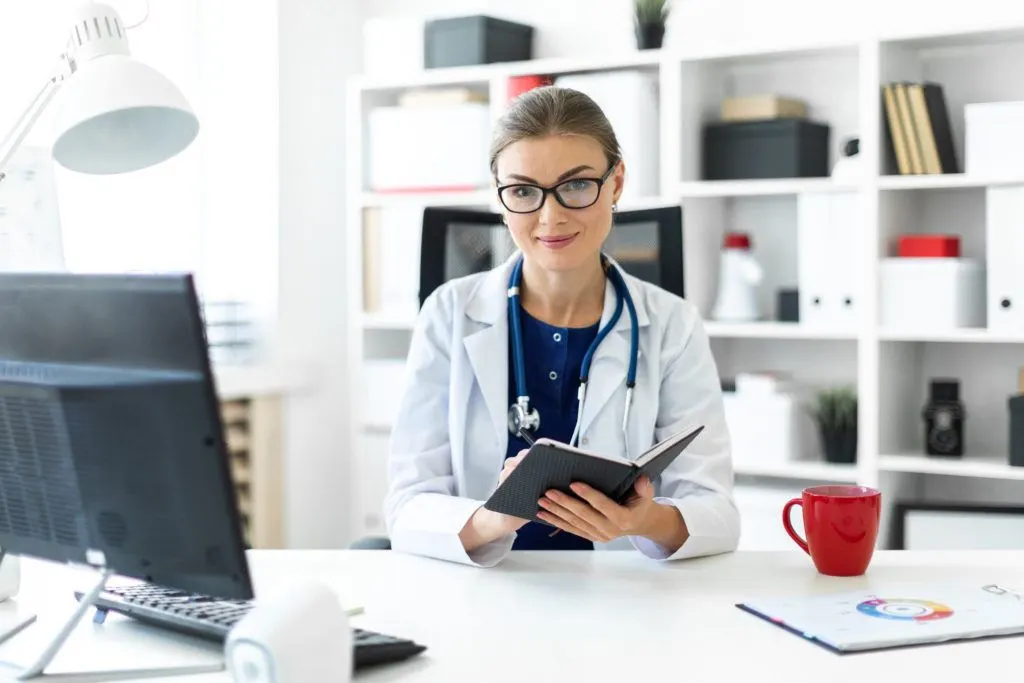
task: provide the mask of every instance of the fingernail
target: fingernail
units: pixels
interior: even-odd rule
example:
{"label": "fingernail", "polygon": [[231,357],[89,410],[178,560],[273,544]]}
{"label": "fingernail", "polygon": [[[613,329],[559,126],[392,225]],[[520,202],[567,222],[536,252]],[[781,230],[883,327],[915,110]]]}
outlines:
{"label": "fingernail", "polygon": [[574,483],[570,485],[571,490],[572,490],[577,493],[582,493],[584,487],[582,484],[578,483]]}

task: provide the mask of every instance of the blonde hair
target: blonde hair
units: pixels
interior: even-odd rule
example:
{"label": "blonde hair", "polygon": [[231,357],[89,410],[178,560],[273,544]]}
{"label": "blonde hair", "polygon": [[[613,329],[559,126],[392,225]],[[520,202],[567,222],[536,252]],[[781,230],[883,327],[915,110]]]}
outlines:
{"label": "blonde hair", "polygon": [[601,108],[588,96],[580,91],[554,86],[542,86],[529,90],[516,98],[495,125],[490,151],[490,168],[493,175],[497,174],[497,157],[507,146],[524,139],[565,134],[588,136],[600,143],[609,165],[616,164],[622,155],[617,138],[611,125]]}

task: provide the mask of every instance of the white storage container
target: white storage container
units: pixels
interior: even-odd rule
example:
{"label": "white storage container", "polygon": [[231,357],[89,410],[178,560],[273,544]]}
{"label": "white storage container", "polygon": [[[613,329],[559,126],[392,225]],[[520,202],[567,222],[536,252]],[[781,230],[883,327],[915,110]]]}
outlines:
{"label": "white storage container", "polygon": [[861,303],[861,276],[863,265],[861,205],[857,193],[849,192],[832,193],[805,193],[798,196],[798,283],[800,323],[816,327],[852,330],[856,329]]}
{"label": "white storage container", "polygon": [[366,151],[368,166],[369,189],[376,191],[468,191],[486,188],[490,183],[488,156],[491,131],[490,109],[487,103],[462,103],[455,105],[404,107],[379,107],[370,111],[368,119],[368,141]]}
{"label": "white storage container", "polygon": [[555,85],[581,91],[594,100],[603,111],[614,129],[621,148],[626,169],[626,181],[620,201],[624,202],[643,197],[653,197],[659,195],[659,105],[657,75],[631,70],[597,73],[561,75],[555,81]]}
{"label": "white storage container", "polygon": [[789,462],[812,459],[813,453],[814,424],[803,403],[794,395],[781,393],[777,394],[737,392],[724,392],[725,419],[730,433],[734,467],[741,469],[745,467],[755,469],[782,466]]}
{"label": "white storage container", "polygon": [[1024,333],[1024,233],[1021,223],[1024,212],[1024,185],[1008,185],[986,189],[987,309],[987,326],[989,330],[1007,333]]}
{"label": "white storage container", "polygon": [[1024,101],[967,104],[964,109],[965,123],[965,173],[986,178],[1024,178]]}
{"label": "white storage container", "polygon": [[886,258],[880,265],[880,324],[890,329],[897,330],[938,332],[965,327],[984,327],[986,319],[985,288],[985,270],[981,263],[970,259],[956,258]]}

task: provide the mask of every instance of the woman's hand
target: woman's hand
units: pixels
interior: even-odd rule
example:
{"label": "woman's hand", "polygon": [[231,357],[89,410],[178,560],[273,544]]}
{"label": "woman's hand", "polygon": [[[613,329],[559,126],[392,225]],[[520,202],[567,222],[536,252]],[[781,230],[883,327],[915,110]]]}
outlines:
{"label": "woman's hand", "polygon": [[575,483],[570,487],[579,499],[554,490],[548,492],[539,502],[543,510],[539,514],[540,518],[560,529],[595,542],[608,542],[622,536],[640,536],[648,538],[670,553],[675,552],[687,540],[688,532],[684,521],[676,506],[662,505],[654,500],[654,486],[647,477],[641,477],[634,487],[634,493],[624,505],[620,505],[598,491],[583,483]]}
{"label": "woman's hand", "polygon": [[[469,552],[481,546],[494,541],[516,531],[526,524],[528,520],[495,512],[480,506],[474,513],[461,531],[459,535],[465,549]],[[529,451],[524,449],[519,452],[516,456],[506,459],[499,477],[499,485],[503,483]]]}

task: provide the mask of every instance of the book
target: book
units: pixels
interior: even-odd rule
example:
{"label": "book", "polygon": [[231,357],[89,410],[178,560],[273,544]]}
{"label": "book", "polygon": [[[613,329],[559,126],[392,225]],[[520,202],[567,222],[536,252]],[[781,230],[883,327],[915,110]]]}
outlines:
{"label": "book", "polygon": [[891,168],[894,161],[898,174],[926,174],[959,173],[959,166],[942,84],[927,82],[892,82],[883,85],[883,116],[885,123],[887,167]]}
{"label": "book", "polygon": [[537,502],[552,488],[575,497],[569,486],[576,482],[582,482],[596,489],[621,505],[627,501],[639,476],[645,475],[653,481],[688,447],[705,427],[699,426],[675,434],[660,442],[632,461],[623,457],[589,451],[544,438],[537,440],[530,448],[527,454],[484,504],[486,508],[496,512],[543,523],[536,515],[541,510]]}
{"label": "book", "polygon": [[1024,596],[1012,589],[994,584],[970,584],[963,582],[892,584],[881,590],[863,590],[821,595],[776,597],[753,600],[737,604],[739,608],[838,654],[873,651],[970,639],[1024,634]]}

